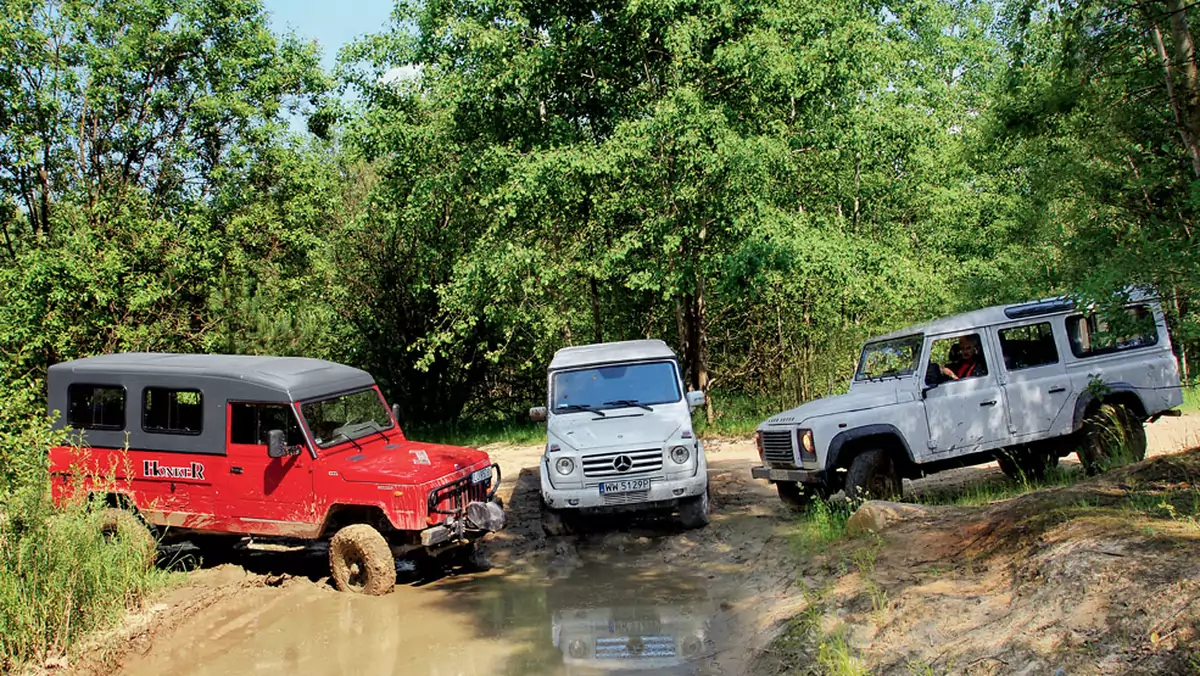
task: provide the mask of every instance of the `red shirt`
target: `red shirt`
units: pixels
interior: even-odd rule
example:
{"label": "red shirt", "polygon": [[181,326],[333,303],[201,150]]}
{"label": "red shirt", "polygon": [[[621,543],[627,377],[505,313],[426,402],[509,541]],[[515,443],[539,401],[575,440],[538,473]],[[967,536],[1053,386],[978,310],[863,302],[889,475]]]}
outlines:
{"label": "red shirt", "polygon": [[954,368],[955,375],[960,379],[974,375],[977,365],[976,361],[968,361],[960,364]]}

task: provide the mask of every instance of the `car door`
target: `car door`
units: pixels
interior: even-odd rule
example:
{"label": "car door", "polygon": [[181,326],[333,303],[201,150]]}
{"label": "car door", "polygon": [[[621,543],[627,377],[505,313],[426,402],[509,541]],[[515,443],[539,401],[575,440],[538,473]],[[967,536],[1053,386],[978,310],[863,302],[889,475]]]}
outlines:
{"label": "car door", "polygon": [[247,532],[289,534],[291,529],[304,527],[312,522],[314,508],[312,474],[313,461],[307,451],[281,458],[269,458],[267,451],[267,433],[273,429],[284,429],[288,445],[304,445],[304,440],[291,405],[278,403],[228,402],[227,454],[229,459],[228,498],[226,502]]}
{"label": "car door", "polygon": [[1064,343],[1061,336],[1056,342],[1055,332],[1063,330],[1060,322],[1057,328],[1047,320],[1006,325],[997,328],[997,337],[1004,368],[1003,386],[1006,396],[1010,428],[1016,440],[1047,433],[1070,397],[1070,382],[1056,344]]}
{"label": "car door", "polygon": [[[925,351],[927,368],[922,393],[929,434],[928,447],[934,454],[952,456],[1003,445],[1010,439],[1004,402],[1004,395],[996,374],[995,348],[986,334],[981,330],[928,337]],[[953,376],[943,372],[943,368],[952,372],[964,362],[955,356],[955,346],[961,354],[964,344],[973,344],[977,358],[973,368],[963,368]]]}

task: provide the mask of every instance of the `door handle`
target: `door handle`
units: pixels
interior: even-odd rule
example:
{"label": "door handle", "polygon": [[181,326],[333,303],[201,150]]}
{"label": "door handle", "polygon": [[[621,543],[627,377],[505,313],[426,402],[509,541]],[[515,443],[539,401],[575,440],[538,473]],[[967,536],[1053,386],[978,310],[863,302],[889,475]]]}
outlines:
{"label": "door handle", "polygon": [[1061,387],[1053,387],[1048,390],[1048,392],[1052,394],[1057,393],[1065,392],[1067,388],[1059,386]]}
{"label": "door handle", "polygon": [[241,475],[243,472],[243,468],[238,466],[234,466],[230,467],[230,474]]}
{"label": "door handle", "polygon": [[989,400],[991,401],[986,401],[979,404],[980,407],[988,407],[993,406],[997,403],[996,400]]}

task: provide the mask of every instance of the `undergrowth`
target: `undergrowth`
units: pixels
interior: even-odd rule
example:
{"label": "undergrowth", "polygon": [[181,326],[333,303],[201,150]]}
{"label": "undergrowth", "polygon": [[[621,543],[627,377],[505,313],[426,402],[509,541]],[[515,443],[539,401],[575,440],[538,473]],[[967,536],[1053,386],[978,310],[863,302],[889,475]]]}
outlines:
{"label": "undergrowth", "polygon": [[46,465],[49,446],[62,442],[61,433],[52,430],[44,417],[31,416],[23,427],[9,426],[0,437],[0,442],[7,457],[22,456],[26,467],[19,473],[9,473],[0,486],[0,673],[14,672],[26,664],[40,664],[50,657],[68,653],[89,631],[113,625],[150,590],[165,582],[169,573],[148,566],[144,540],[139,542],[134,534],[104,535],[100,523],[101,513],[81,503],[56,508],[50,501]]}

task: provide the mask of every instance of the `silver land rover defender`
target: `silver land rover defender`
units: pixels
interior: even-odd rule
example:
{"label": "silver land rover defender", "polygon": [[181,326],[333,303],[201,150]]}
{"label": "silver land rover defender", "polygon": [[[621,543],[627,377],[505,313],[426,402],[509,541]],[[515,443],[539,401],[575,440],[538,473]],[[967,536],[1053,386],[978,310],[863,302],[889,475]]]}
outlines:
{"label": "silver land rover defender", "polygon": [[1177,413],[1183,397],[1178,368],[1161,307],[1145,294],[1134,294],[1127,303],[1125,320],[1110,328],[1103,316],[1064,297],[982,309],[899,330],[870,340],[863,347],[848,394],[813,401],[769,418],[757,427],[756,440],[763,463],[751,475],[774,482],[783,502],[799,506],[807,494],[822,496],[844,489],[847,495],[888,499],[901,495],[903,478],[914,478],[942,470],[997,460],[1008,476],[1039,478],[1063,456],[1075,451],[1089,474],[1146,455],[1144,423]]}

